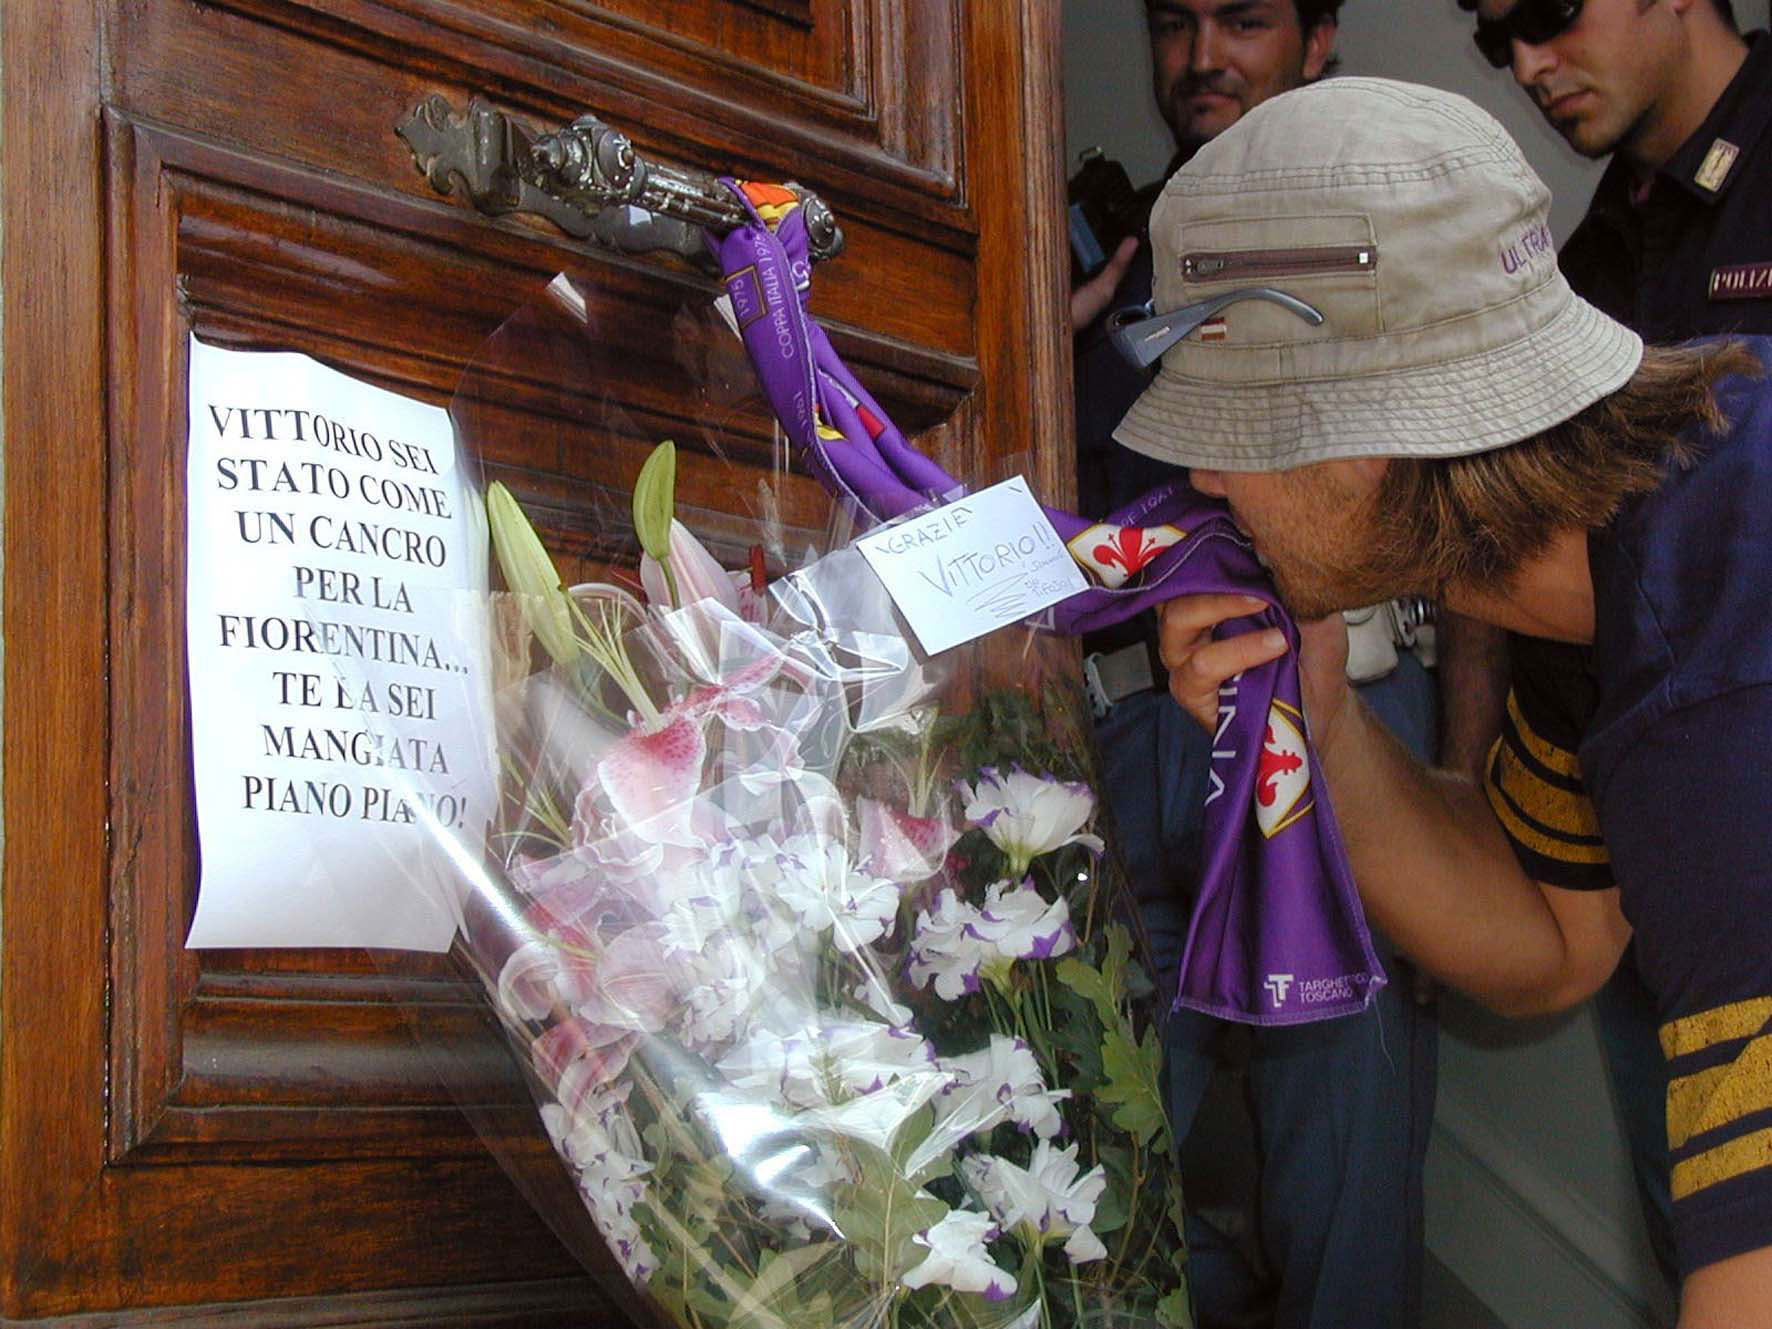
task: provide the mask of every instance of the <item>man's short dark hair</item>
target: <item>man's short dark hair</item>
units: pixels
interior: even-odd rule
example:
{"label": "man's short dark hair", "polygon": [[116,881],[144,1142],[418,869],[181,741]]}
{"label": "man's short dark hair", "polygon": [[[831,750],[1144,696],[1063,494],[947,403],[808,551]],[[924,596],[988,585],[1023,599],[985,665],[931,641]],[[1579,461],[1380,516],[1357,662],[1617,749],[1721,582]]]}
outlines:
{"label": "man's short dark hair", "polygon": [[[1730,28],[1739,31],[1739,26],[1734,10],[1732,0],[1712,0],[1713,5],[1722,19]],[[1308,4],[1306,0],[1296,0],[1301,18],[1308,32],[1309,23],[1306,19],[1307,8],[1315,8]],[[1461,9],[1468,11],[1475,11],[1480,0],[1458,0]],[[1339,7],[1340,0],[1328,6],[1330,12]]]}
{"label": "man's short dark hair", "polygon": [[[1320,22],[1325,20],[1338,21],[1338,13],[1345,0],[1294,0],[1301,28],[1307,34]],[[1729,0],[1718,0],[1719,3],[1727,4]]]}
{"label": "man's short dark hair", "polygon": [[[1338,13],[1345,0],[1294,0],[1301,32],[1307,38],[1316,27],[1323,22],[1338,23]],[[1339,56],[1333,54],[1318,77],[1326,77],[1336,72],[1340,64]]]}

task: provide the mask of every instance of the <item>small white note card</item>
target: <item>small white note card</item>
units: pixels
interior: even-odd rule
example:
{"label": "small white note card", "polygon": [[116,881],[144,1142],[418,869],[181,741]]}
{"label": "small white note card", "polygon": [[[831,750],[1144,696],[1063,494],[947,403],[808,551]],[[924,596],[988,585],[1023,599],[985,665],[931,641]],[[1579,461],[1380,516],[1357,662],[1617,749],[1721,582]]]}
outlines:
{"label": "small white note card", "polygon": [[1025,479],[1019,476],[866,535],[855,542],[908,622],[925,652],[932,655],[1030,616],[1088,587],[1087,581],[1030,492]]}

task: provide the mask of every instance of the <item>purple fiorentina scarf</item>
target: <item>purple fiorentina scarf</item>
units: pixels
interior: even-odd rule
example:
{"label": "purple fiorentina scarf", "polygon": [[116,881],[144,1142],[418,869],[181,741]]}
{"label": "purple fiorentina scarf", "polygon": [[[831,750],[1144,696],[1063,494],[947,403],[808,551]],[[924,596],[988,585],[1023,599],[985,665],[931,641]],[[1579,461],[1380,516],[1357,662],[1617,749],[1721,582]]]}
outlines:
{"label": "purple fiorentina scarf", "polygon": [[[1204,818],[1205,862],[1182,961],[1176,1004],[1235,1021],[1278,1026],[1359,1012],[1384,984],[1327,795],[1317,777],[1300,701],[1296,628],[1225,508],[1173,482],[1097,523],[1051,507],[1044,512],[1095,585],[1046,611],[1046,627],[1071,635],[1106,627],[1180,594],[1228,592],[1250,594],[1268,602],[1267,611],[1223,624],[1221,636],[1279,626],[1294,647],[1277,660],[1241,675],[1222,690]],[[911,445],[836,355],[823,331],[805,312],[811,269],[803,212],[788,189],[726,180],[754,221],[708,242],[721,264],[737,324],[767,398],[804,461],[833,494],[879,522],[957,497],[964,488]]]}

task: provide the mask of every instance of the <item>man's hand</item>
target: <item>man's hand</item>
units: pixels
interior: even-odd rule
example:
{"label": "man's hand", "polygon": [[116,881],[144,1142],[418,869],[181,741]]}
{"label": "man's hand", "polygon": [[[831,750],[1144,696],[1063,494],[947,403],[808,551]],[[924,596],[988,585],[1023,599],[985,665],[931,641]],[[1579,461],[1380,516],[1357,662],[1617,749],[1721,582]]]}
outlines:
{"label": "man's hand", "polygon": [[1072,290],[1070,303],[1072,332],[1079,332],[1089,325],[1111,304],[1138,247],[1137,236],[1129,236],[1122,241],[1111,258],[1097,275]]}
{"label": "man's hand", "polygon": [[[1338,614],[1300,624],[1300,682],[1312,743],[1333,795],[1340,827],[1363,901],[1374,920],[1422,969],[1510,1015],[1561,1009],[1590,994],[1610,972],[1630,935],[1617,904],[1617,890],[1571,891],[1541,886],[1526,877],[1481,793],[1464,777],[1447,777],[1422,768],[1364,707],[1345,678],[1346,628]],[[1211,633],[1218,624],[1265,609],[1264,602],[1240,595],[1194,595],[1171,600],[1161,611],[1160,652],[1175,700],[1210,733],[1216,728],[1219,688],[1235,674],[1276,659],[1287,649],[1283,633],[1270,629],[1214,640]]]}
{"label": "man's hand", "polygon": [[[1160,609],[1160,658],[1169,671],[1169,689],[1179,704],[1211,734],[1217,725],[1219,690],[1232,676],[1278,658],[1287,649],[1284,634],[1276,628],[1215,640],[1211,634],[1219,623],[1266,609],[1264,600],[1238,595],[1187,595],[1168,602]],[[1306,714],[1311,719],[1313,741],[1321,751],[1354,696],[1346,681],[1347,638],[1345,624],[1338,614],[1300,623],[1300,683]]]}

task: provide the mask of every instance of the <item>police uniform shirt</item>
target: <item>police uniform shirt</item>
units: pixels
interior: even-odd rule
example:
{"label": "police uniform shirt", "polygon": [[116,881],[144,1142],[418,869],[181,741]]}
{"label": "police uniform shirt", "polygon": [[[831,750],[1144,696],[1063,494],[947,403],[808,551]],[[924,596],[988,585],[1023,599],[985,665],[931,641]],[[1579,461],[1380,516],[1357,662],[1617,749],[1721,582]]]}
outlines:
{"label": "police uniform shirt", "polygon": [[[1746,59],[1705,122],[1657,174],[1646,198],[1632,199],[1633,175],[1625,161],[1615,157],[1596,190],[1589,212],[1559,255],[1559,263],[1575,291],[1652,342],[1674,342],[1720,333],[1772,334],[1772,36],[1755,33]],[[1517,637],[1510,642],[1512,689],[1502,736],[1490,753],[1488,797],[1527,870],[1539,881],[1570,888],[1602,889],[1613,884],[1604,843],[1583,786],[1576,750],[1591,717],[1593,686],[1588,648]]]}
{"label": "police uniform shirt", "polygon": [[1654,343],[1674,342],[1712,333],[1772,333],[1772,37],[1755,33],[1746,60],[1706,120],[1653,178],[1646,199],[1633,200],[1633,169],[1617,155],[1601,179],[1588,214],[1559,255],[1560,266],[1577,292]]}

